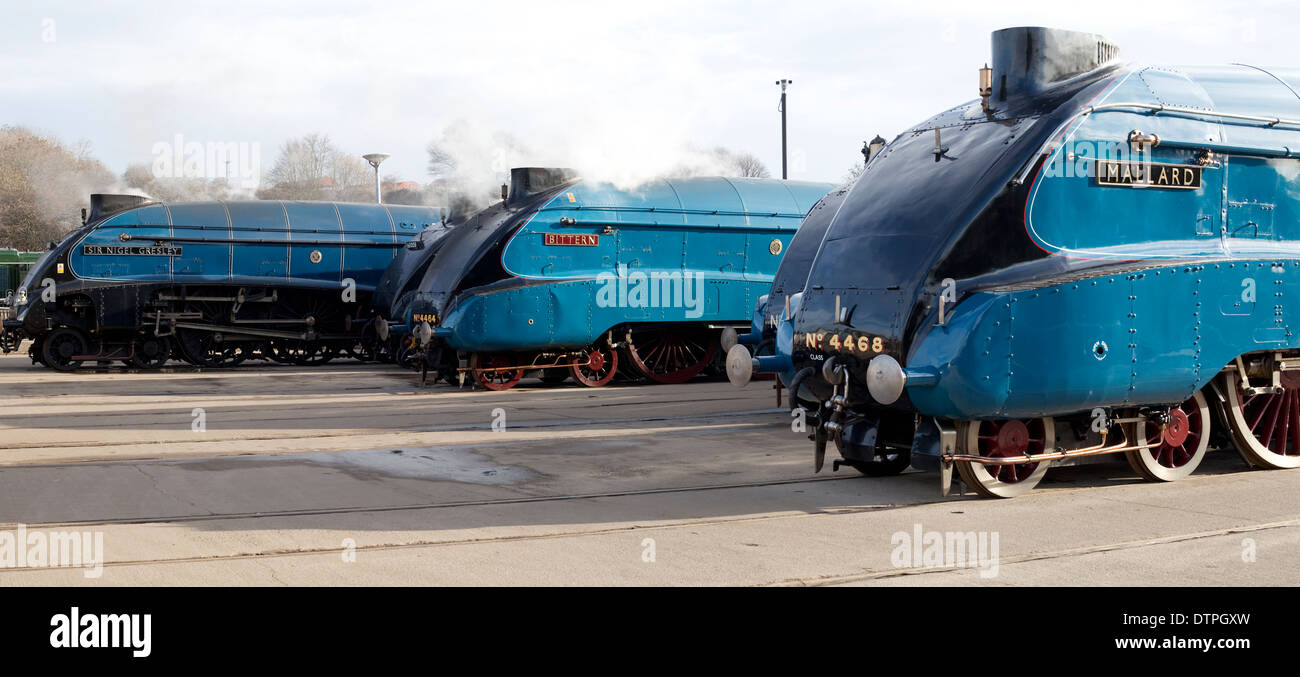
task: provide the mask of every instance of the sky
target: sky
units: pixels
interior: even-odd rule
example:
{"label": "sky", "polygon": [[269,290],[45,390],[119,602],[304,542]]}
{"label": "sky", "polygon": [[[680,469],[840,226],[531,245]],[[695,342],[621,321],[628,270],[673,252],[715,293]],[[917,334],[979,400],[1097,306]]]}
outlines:
{"label": "sky", "polygon": [[[989,60],[989,33],[1008,26],[1038,25],[1100,33],[1118,44],[1125,61],[1164,64],[1250,63],[1263,66],[1300,67],[1295,31],[1300,22],[1300,3],[1269,1],[932,2],[665,0],[647,2],[375,0],[125,2],[0,0],[0,123],[26,126],[69,141],[88,140],[96,157],[118,174],[130,164],[154,162],[166,143],[237,143],[258,150],[261,165],[270,165],[284,140],[319,131],[350,152],[389,152],[383,173],[427,182],[425,145],[452,129],[455,143],[494,169],[521,163],[577,166],[590,178],[653,175],[674,165],[685,152],[719,146],[755,153],[779,177],[781,164],[777,79],[791,78],[788,107],[791,179],[839,181],[860,157],[862,143],[878,134],[888,139],[933,114],[977,96],[977,69]],[[508,134],[529,150],[500,141]]]}

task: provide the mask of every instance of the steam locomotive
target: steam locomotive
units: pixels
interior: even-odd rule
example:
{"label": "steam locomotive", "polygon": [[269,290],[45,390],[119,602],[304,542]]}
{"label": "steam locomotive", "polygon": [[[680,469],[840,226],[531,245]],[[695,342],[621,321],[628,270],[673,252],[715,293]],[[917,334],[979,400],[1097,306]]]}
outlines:
{"label": "steam locomotive", "polygon": [[6,353],[16,349],[24,338],[30,338],[32,360],[58,370],[73,370],[85,361],[122,361],[141,368],[156,368],[175,356],[202,367],[230,366],[256,355],[299,364],[321,364],[342,351],[365,357],[360,331],[369,322],[371,292],[397,250],[418,234],[433,238],[448,231],[434,208],[340,203],[262,201],[162,204],[134,196],[94,195],[87,224],[52,245],[32,268],[15,296],[15,317],[4,321],[0,344]]}
{"label": "steam locomotive", "polygon": [[607,385],[621,371],[659,383],[683,383],[713,365],[719,331],[728,326],[744,327],[755,301],[769,289],[776,266],[808,209],[832,188],[831,184],[755,179],[694,178],[659,180],[631,188],[578,179],[567,169],[515,168],[502,201],[462,221],[435,248],[412,243],[380,282],[381,296],[388,306],[377,323],[382,337],[404,335],[418,348],[423,367],[462,384],[466,378],[491,391],[509,389],[530,373],[552,383],[571,378],[589,388]]}
{"label": "steam locomotive", "polygon": [[1267,468],[1300,467],[1300,330],[1300,235],[1300,72],[1244,66],[1181,68],[1121,65],[1115,45],[1099,36],[1045,28],[1010,28],[993,33],[992,68],[980,69],[979,98],[935,116],[898,136],[868,162],[819,241],[806,244],[814,262],[788,310],[767,305],[778,355],[754,361],[743,343],[732,346],[727,361],[732,382],[744,383],[755,369],[783,372],[812,423],[816,469],[832,442],[845,463],[874,475],[900,472],[908,466],[938,472],[946,495],[956,470],[963,483],[985,497],[1012,497],[1033,489],[1051,465],[1067,465],[1096,455],[1122,453],[1143,479],[1175,481],[1195,471],[1220,424],[1248,463]]}

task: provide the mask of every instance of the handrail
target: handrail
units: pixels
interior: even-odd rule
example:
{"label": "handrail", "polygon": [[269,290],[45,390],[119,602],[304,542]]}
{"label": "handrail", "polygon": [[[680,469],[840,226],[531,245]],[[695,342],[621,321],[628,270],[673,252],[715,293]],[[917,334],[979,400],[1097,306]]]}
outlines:
{"label": "handrail", "polygon": [[798,213],[715,210],[672,208],[588,205],[578,205],[570,206],[561,205],[543,207],[537,211],[596,211],[642,213],[656,213],[682,215],[706,215],[757,217],[804,218],[806,214]]}
{"label": "handrail", "polygon": [[[1022,185],[1037,163],[1038,158],[1044,155],[1056,142],[1057,136],[1070,125],[1080,118],[1093,113],[1125,109],[1138,109],[1157,114],[1164,112],[1206,117],[1211,117],[1252,122],[1267,123],[1269,128],[1275,128],[1279,125],[1295,126],[1300,131],[1300,120],[1292,120],[1276,117],[1248,115],[1184,107],[1134,102],[1118,102],[1085,107],[1061,123],[1033,155],[1030,160],[1012,182],[1013,185]],[[1277,153],[1266,149],[1257,149],[1258,153]],[[1289,147],[1281,157],[1292,157]]]}
{"label": "handrail", "polygon": [[341,230],[314,228],[298,228],[246,226],[165,224],[111,224],[102,228],[107,229],[120,228],[125,229],[168,228],[172,229],[226,232],[255,232],[278,233],[308,233],[332,235],[336,234],[347,235],[373,235],[390,236],[396,234],[402,234],[402,231],[387,230],[383,231],[359,230]]}
{"label": "handrail", "polygon": [[1074,117],[1078,117],[1100,111],[1124,108],[1135,108],[1150,111],[1154,113],[1168,112],[1266,123],[1271,127],[1281,124],[1300,127],[1300,120],[1291,120],[1275,117],[1248,115],[1184,107],[1132,102],[1119,102],[1085,107]]}
{"label": "handrail", "polygon": [[357,248],[382,248],[397,249],[405,246],[407,242],[375,242],[371,241],[353,242],[334,240],[279,240],[257,239],[221,239],[191,238],[168,236],[154,236],[150,235],[134,236],[124,233],[118,237],[123,242],[129,242],[137,239],[154,242],[173,242],[199,244],[233,244],[256,245],[285,246],[311,246]]}
{"label": "handrail", "polygon": [[[661,229],[740,230],[747,230],[757,232],[790,232],[798,230],[799,224],[756,225],[748,224],[699,224],[665,223],[654,221],[625,222],[613,221],[574,221],[563,221],[557,224],[534,224],[538,225],[557,225],[562,228],[603,227],[613,228],[646,227]],[[544,232],[544,230],[537,230],[536,232]]]}

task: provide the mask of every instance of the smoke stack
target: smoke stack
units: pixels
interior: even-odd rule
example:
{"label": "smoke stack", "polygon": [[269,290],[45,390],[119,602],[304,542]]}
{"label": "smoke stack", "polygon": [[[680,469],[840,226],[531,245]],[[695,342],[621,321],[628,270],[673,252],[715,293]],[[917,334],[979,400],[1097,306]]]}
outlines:
{"label": "smoke stack", "polygon": [[114,214],[152,202],[151,198],[133,195],[111,194],[102,194],[96,193],[90,195],[91,207],[88,222],[93,222]]}
{"label": "smoke stack", "polygon": [[1119,51],[1116,45],[1100,35],[1057,29],[1038,27],[1016,27],[995,31],[992,36],[992,88],[997,101],[1024,96],[1034,96],[1060,83],[1081,75],[1110,66],[1118,62]]}
{"label": "smoke stack", "polygon": [[513,202],[571,181],[577,177],[573,169],[555,168],[525,167],[527,168],[512,168],[511,173],[511,180],[508,197],[508,201]]}

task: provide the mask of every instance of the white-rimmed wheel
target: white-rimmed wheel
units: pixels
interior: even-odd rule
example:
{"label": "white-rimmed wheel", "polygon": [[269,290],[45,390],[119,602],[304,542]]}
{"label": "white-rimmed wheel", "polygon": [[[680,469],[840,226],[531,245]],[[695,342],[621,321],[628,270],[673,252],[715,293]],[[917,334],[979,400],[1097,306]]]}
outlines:
{"label": "white-rimmed wheel", "polygon": [[1132,468],[1148,481],[1174,481],[1182,479],[1193,473],[1202,461],[1208,449],[1211,427],[1211,417],[1207,399],[1198,390],[1193,396],[1179,406],[1170,409],[1168,421],[1162,429],[1156,422],[1148,420],[1130,424],[1128,439],[1131,444],[1151,444],[1150,448],[1128,451],[1124,454]]}
{"label": "white-rimmed wheel", "polygon": [[[1041,454],[1054,447],[1054,423],[1051,417],[1042,418],[963,422],[958,434],[958,453],[993,458],[1002,458]],[[970,461],[954,463],[964,482],[982,496],[996,498],[1012,498],[1031,491],[1047,472],[1050,462],[1028,462],[1015,464],[993,465]]]}
{"label": "white-rimmed wheel", "polygon": [[1238,449],[1246,460],[1252,464],[1263,468],[1284,469],[1300,467],[1300,372],[1284,371],[1280,374],[1281,393],[1247,394],[1241,390],[1239,376],[1234,372],[1226,372],[1221,378],[1227,401],[1225,406],[1227,423]]}

